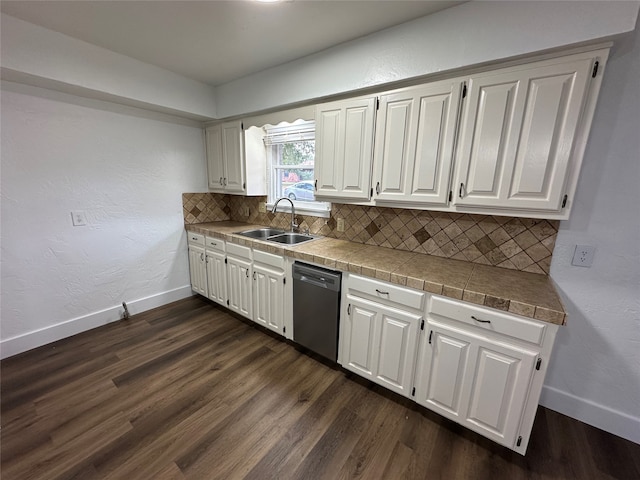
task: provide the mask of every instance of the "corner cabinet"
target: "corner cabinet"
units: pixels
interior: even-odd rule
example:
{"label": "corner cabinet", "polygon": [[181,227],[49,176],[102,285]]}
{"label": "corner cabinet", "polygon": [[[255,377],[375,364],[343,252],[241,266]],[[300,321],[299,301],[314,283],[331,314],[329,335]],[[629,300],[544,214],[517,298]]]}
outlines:
{"label": "corner cabinet", "polygon": [[447,205],[457,122],[463,82],[460,78],[396,91],[381,96],[377,122],[374,163],[374,199],[381,204],[392,202],[431,205]]}
{"label": "corner cabinet", "polygon": [[578,161],[576,139],[583,115],[596,60],[591,54],[492,71],[470,77],[462,118],[458,150],[455,189],[457,207],[490,207],[527,211],[559,213],[568,194],[568,180],[572,170],[577,174]]}
{"label": "corner cabinet", "polygon": [[211,191],[221,193],[252,195],[266,195],[266,154],[262,141],[262,137],[256,132],[245,132],[241,121],[234,121],[207,127],[205,131],[208,178],[208,186]]}
{"label": "corner cabinet", "polygon": [[316,125],[315,196],[319,198],[360,200],[370,200],[370,192],[376,101],[376,97],[367,97],[317,105],[315,116]]}

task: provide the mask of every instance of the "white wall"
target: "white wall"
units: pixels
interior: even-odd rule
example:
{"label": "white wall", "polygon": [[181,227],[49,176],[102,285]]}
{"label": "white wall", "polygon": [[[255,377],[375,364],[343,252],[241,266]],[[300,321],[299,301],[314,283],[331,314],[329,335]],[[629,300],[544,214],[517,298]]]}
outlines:
{"label": "white wall", "polygon": [[518,56],[578,43],[591,42],[634,29],[640,3],[625,1],[473,1],[328,49],[328,50],[230,82],[216,88],[217,115],[222,118],[309,100],[459,68]]}
{"label": "white wall", "polygon": [[192,80],[169,71],[12,17],[2,13],[1,18],[1,32],[2,76],[6,79],[59,90],[93,98],[100,98],[120,103],[172,113],[203,120],[216,118],[214,89],[208,85]]}
{"label": "white wall", "polygon": [[[551,266],[551,276],[556,281],[563,296],[568,313],[568,325],[560,329],[542,398],[543,405],[640,443],[640,139],[640,35],[637,28],[634,33],[619,40],[616,44],[607,66],[570,220],[561,223]],[[576,244],[593,245],[597,250],[592,268],[575,267],[570,265]]]}
{"label": "white wall", "polygon": [[[3,82],[1,96],[1,241],[2,283],[0,338],[3,357],[118,319],[122,311],[121,302],[126,301],[134,313],[190,295],[186,239],[183,223],[181,193],[206,191],[206,167],[201,127],[174,123],[168,117],[31,87]],[[88,218],[89,226],[72,227],[71,210],[84,210]]]}

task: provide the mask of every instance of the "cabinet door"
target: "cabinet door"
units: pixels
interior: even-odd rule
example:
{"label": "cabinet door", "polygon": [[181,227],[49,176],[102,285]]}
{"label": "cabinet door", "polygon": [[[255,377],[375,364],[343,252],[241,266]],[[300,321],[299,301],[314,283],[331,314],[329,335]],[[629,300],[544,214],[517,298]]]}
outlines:
{"label": "cabinet door", "polygon": [[227,256],[227,277],[228,299],[228,307],[232,310],[248,318],[252,319],[252,266],[250,261],[231,256]]}
{"label": "cabinet door", "polygon": [[227,192],[243,193],[245,189],[244,158],[243,139],[243,133],[240,121],[222,124],[221,129],[225,170],[224,185]]}
{"label": "cabinet door", "polygon": [[218,125],[210,127],[205,130],[208,177],[208,183],[209,189],[216,191],[224,191],[224,179],[225,175],[224,168],[222,136],[222,128]]}
{"label": "cabinet door", "polygon": [[280,334],[283,334],[284,316],[284,271],[278,271],[266,268],[259,265],[255,265],[253,271],[254,285],[253,289],[254,295],[254,321]]}
{"label": "cabinet door", "polygon": [[193,291],[205,296],[208,296],[205,254],[204,248],[191,245],[188,248],[189,261],[191,285]]}
{"label": "cabinet door", "polygon": [[375,367],[379,353],[376,347],[376,341],[379,336],[380,323],[378,317],[377,305],[361,301],[355,297],[347,295],[348,304],[346,313],[341,322],[340,347],[342,351],[342,366],[362,376],[373,380],[375,373]]}
{"label": "cabinet door", "polygon": [[420,359],[417,369],[417,402],[503,445],[514,448],[517,434],[532,380],[537,353],[516,345],[509,345],[455,328],[429,322],[428,332],[423,338]]}
{"label": "cabinet door", "polygon": [[366,200],[370,199],[370,186],[373,149],[373,139],[376,97],[361,99],[351,99],[316,106],[316,127],[315,184],[317,197],[328,196],[327,197]]}
{"label": "cabinet door", "polygon": [[210,299],[222,305],[226,306],[227,295],[226,290],[226,282],[227,284],[226,274],[225,255],[221,253],[208,251],[206,254],[206,268],[207,274],[208,296]]}
{"label": "cabinet door", "polygon": [[348,295],[346,326],[343,330],[343,366],[377,383],[405,396],[410,396],[412,384],[419,325],[422,317],[361,299]]}
{"label": "cabinet door", "polygon": [[424,86],[412,88],[382,96],[378,116],[375,149],[375,156],[376,202],[405,202],[438,205],[447,205],[459,102],[461,94],[462,80],[438,82]]}
{"label": "cabinet door", "polygon": [[552,65],[505,69],[470,77],[468,97],[465,101],[458,151],[455,190],[457,205],[481,206],[548,211],[560,211],[577,130],[590,78],[592,58]]}

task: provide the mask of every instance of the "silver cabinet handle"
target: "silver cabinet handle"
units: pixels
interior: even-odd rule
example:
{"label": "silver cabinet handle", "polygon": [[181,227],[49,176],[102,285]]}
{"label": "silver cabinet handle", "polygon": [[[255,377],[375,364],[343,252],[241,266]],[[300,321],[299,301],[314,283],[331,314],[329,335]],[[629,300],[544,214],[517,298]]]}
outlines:
{"label": "silver cabinet handle", "polygon": [[351,304],[349,304],[347,310],[347,314],[350,315],[351,315]]}
{"label": "silver cabinet handle", "polygon": [[223,186],[226,186],[227,184],[227,179],[225,176],[223,179]]}
{"label": "silver cabinet handle", "polygon": [[209,261],[209,257],[207,254],[205,257],[205,261],[208,265]]}
{"label": "silver cabinet handle", "polygon": [[202,252],[200,256],[201,260],[202,262],[204,259],[204,255]]}
{"label": "silver cabinet handle", "polygon": [[383,291],[380,290],[376,288],[375,290],[378,294],[385,295],[389,295],[389,292]]}
{"label": "silver cabinet handle", "polygon": [[380,182],[377,182],[376,187],[376,194],[379,195],[380,193]]}
{"label": "silver cabinet handle", "polygon": [[479,322],[480,323],[491,323],[491,321],[489,320],[485,320],[479,319],[474,316],[471,316],[471,318],[475,321]]}
{"label": "silver cabinet handle", "polygon": [[247,269],[246,272],[246,278],[249,278],[249,273]]}
{"label": "silver cabinet handle", "polygon": [[316,178],[314,183],[314,187],[316,192],[318,188],[317,187],[318,180]]}
{"label": "silver cabinet handle", "polygon": [[462,183],[460,184],[459,193],[459,197],[462,198],[463,198],[464,194],[464,183]]}
{"label": "silver cabinet handle", "polygon": [[254,270],[253,275],[253,279],[255,282],[256,278],[256,273]]}
{"label": "silver cabinet handle", "polygon": [[220,185],[223,185],[223,177],[220,177],[219,182]]}

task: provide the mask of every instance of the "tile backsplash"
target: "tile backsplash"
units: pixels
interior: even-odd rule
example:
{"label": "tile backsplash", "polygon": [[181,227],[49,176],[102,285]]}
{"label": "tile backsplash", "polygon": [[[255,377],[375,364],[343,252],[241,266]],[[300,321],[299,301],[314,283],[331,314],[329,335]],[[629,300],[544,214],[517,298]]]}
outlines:
{"label": "tile backsplash", "polygon": [[[296,215],[301,228],[309,228],[310,233],[367,244],[463,260],[475,263],[548,275],[560,221],[483,215],[476,215],[418,210],[364,206],[333,203],[330,218]],[[201,223],[225,220],[232,220],[288,229],[290,220],[290,213],[259,213],[259,202],[266,202],[266,197],[247,197],[209,193],[184,193],[183,198],[183,208],[185,224]],[[337,218],[345,219],[345,232],[337,232]]]}

